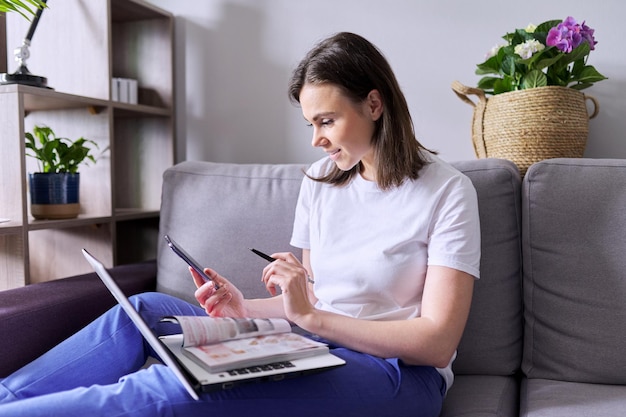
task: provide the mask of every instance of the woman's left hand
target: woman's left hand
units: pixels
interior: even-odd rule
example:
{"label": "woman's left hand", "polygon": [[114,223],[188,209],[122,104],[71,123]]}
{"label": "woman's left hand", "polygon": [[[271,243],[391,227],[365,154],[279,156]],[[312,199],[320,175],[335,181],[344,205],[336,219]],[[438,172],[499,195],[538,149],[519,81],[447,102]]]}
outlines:
{"label": "woman's left hand", "polygon": [[277,253],[270,255],[277,260],[264,267],[262,279],[271,295],[273,296],[277,294],[277,287],[280,287],[283,298],[283,304],[286,317],[293,322],[297,324],[298,319],[303,316],[312,312],[314,308],[309,300],[307,280],[308,272],[299,260],[291,253],[287,252],[283,253]]}

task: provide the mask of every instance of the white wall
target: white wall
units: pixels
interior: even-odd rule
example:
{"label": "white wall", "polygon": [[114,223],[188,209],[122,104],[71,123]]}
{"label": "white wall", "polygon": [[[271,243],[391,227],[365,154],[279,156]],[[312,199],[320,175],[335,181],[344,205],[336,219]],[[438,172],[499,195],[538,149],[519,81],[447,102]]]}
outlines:
{"label": "white wall", "polygon": [[598,43],[588,62],[609,78],[584,91],[600,101],[600,114],[591,121],[586,156],[601,158],[626,158],[626,55],[623,44],[622,17],[626,12],[626,4],[619,0],[592,2],[585,0],[530,0],[514,3],[491,0],[476,2],[443,0],[148,0],[154,4],[176,15],[178,90],[177,104],[179,149],[178,159],[249,163],[311,162],[322,156],[321,152],[310,147],[310,135],[299,110],[288,101],[286,89],[291,70],[315,42],[337,31],[353,31],[366,37],[381,49],[393,67],[409,103],[419,140],[426,146],[438,150],[443,158],[450,161],[474,158],[470,131],[472,107],[459,100],[449,87],[454,79],[473,87],[479,78],[474,73],[476,63],[482,62],[484,55],[508,31],[552,19],[562,19],[570,15],[594,28]]}

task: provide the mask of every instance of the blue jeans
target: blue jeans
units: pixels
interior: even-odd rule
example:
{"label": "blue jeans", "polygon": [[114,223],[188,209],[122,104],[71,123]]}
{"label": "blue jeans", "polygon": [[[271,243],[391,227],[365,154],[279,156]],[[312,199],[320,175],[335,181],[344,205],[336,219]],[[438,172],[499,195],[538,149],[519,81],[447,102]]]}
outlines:
{"label": "blue jeans", "polygon": [[[141,370],[151,350],[123,310],[116,306],[89,325],[33,362],[0,381],[0,416],[108,416],[230,416],[316,416],[438,416],[446,387],[440,374],[432,367],[406,366],[396,359],[383,359],[338,347],[331,348],[334,354],[346,359],[347,365],[318,373],[280,381],[244,384],[229,390],[201,394],[201,401],[194,401],[166,366],[157,364]],[[175,325],[159,323],[160,318],[167,315],[205,315],[204,310],[171,296],[157,293],[148,293],[131,297],[131,302],[157,334],[175,333]]]}

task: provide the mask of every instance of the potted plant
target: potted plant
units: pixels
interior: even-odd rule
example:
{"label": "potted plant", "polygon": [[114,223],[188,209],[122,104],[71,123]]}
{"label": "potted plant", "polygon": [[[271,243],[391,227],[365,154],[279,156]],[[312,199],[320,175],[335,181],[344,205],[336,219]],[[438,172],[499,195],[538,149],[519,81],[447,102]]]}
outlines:
{"label": "potted plant", "polygon": [[78,171],[80,163],[96,162],[96,158],[91,153],[91,149],[85,145],[90,144],[98,148],[97,142],[81,137],[75,141],[62,137],[57,137],[51,128],[44,126],[35,126],[32,133],[27,131],[25,146],[27,150],[27,155],[38,160],[40,172],[29,173],[29,186],[31,202],[31,215],[37,219],[64,219],[77,217],[80,211],[79,196],[80,175]]}
{"label": "potted plant", "polygon": [[[559,157],[583,157],[588,133],[588,120],[596,116],[599,105],[594,98],[579,91],[607,78],[587,63],[590,52],[595,50],[596,42],[593,29],[584,22],[579,23],[572,16],[562,20],[549,20],[537,26],[531,25],[502,36],[506,43],[497,45],[488,53],[485,61],[477,65],[475,73],[482,76],[476,88],[467,87],[456,81],[451,87],[462,100],[474,106],[472,137],[477,157],[492,157],[510,159],[517,164],[523,176],[529,165],[544,159]],[[587,99],[594,104],[590,115],[587,109]],[[473,94],[479,99],[476,104],[470,98]]]}

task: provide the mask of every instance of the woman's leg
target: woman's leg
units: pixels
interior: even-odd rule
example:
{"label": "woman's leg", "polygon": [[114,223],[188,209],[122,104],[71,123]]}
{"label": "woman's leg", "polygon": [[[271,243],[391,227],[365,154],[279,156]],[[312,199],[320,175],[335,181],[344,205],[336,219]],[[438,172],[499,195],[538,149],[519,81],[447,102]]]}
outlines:
{"label": "woman's leg", "polygon": [[131,378],[121,378],[119,382],[107,385],[93,385],[29,398],[0,405],[0,415],[14,417],[47,417],[51,416],[78,417],[88,416],[93,417],[142,417],[174,416],[170,402],[169,395],[176,392],[177,388],[173,382],[178,382],[166,366],[160,365],[154,365],[148,368],[133,373]]}
{"label": "woman's leg", "polygon": [[[380,359],[341,348],[333,349],[333,353],[344,358],[348,364],[331,370],[281,381],[245,384],[229,390],[202,394],[200,401],[193,401],[166,365],[153,365],[149,369],[133,372],[142,365],[148,352],[140,335],[120,308],[114,308],[88,327],[23,369],[0,382],[0,397],[4,386],[8,387],[9,400],[27,398],[0,406],[0,415],[21,416],[77,415],[130,416],[210,415],[236,417],[253,415],[258,416],[336,416],[343,417],[369,415],[416,416],[438,416],[446,386],[436,369],[428,367],[407,367],[394,360]],[[203,310],[174,298],[158,294],[150,294],[132,298],[132,302],[153,327],[163,315],[180,314],[204,315]]]}
{"label": "woman's leg", "polygon": [[142,417],[171,416],[197,416],[201,415],[237,417],[309,417],[349,417],[353,416],[434,417],[439,415],[445,389],[443,379],[434,368],[426,367],[406,367],[393,360],[384,360],[344,349],[334,349],[333,352],[347,361],[345,366],[322,372],[279,381],[243,384],[230,390],[202,394],[200,402],[193,400],[165,365],[155,365],[122,378],[119,383],[103,386],[96,385],[15,402],[0,407],[0,415],[39,417],[54,415],[73,416]]}
{"label": "woman's leg", "polygon": [[[122,309],[116,306],[86,327],[31,363],[4,379],[0,383],[0,403],[83,387],[87,387],[96,384],[114,384],[124,375],[134,372],[142,366],[150,352],[141,335]],[[173,297],[157,293],[147,293],[131,297],[131,302],[153,330],[162,326],[157,332],[167,333],[166,325],[158,323],[161,317],[168,315],[200,315],[205,314],[202,309]]]}

